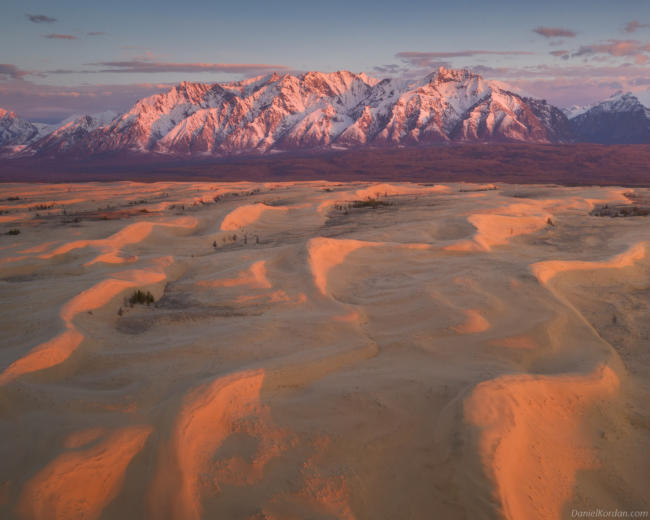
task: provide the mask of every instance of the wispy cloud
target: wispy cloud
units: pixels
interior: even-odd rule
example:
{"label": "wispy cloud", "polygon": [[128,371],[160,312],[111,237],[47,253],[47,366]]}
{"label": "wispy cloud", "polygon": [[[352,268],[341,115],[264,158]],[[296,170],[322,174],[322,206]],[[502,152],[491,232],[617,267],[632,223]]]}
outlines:
{"label": "wispy cloud", "polygon": [[499,51],[477,50],[463,50],[465,51],[441,52],[415,52],[413,51],[399,52],[395,56],[410,67],[425,69],[435,69],[441,66],[448,68],[452,66],[447,59],[463,57],[474,57],[484,55],[498,55],[502,56],[525,55],[533,55],[536,53],[521,51]]}
{"label": "wispy cloud", "polygon": [[560,57],[565,60],[568,60],[570,56],[570,51],[566,50],[559,50],[557,51],[553,51],[548,54],[550,54],[556,57]]}
{"label": "wispy cloud", "polygon": [[644,43],[634,40],[608,40],[607,44],[594,44],[580,47],[571,57],[606,55],[616,57],[633,58],[636,64],[640,65],[645,63],[649,60],[650,48],[650,43]]}
{"label": "wispy cloud", "polygon": [[37,15],[25,14],[25,15],[31,22],[38,23],[45,23],[50,24],[56,22],[57,20],[56,18],[45,16],[47,15]]}
{"label": "wispy cloud", "polygon": [[168,73],[172,72],[179,73],[222,73],[245,74],[254,74],[268,72],[278,70],[287,70],[291,68],[284,65],[260,64],[236,64],[214,63],[177,63],[163,62],[148,58],[140,58],[121,61],[108,61],[89,64],[94,66],[105,67],[95,72],[104,73]]}
{"label": "wispy cloud", "polygon": [[650,24],[643,24],[638,21],[632,21],[627,23],[623,29],[625,32],[629,33],[633,33],[640,29],[649,28],[650,28]]}
{"label": "wispy cloud", "polygon": [[532,29],[532,32],[536,33],[546,38],[563,37],[571,38],[575,37],[578,33],[572,30],[560,28],[555,28],[539,26],[539,27]]}
{"label": "wispy cloud", "polygon": [[87,32],[86,34],[89,36],[94,36],[107,35],[107,33],[99,31],[94,31],[96,32]]}
{"label": "wispy cloud", "polygon": [[54,34],[51,34],[47,35],[43,35],[44,38],[52,39],[73,40],[79,39],[75,36],[69,35]]}

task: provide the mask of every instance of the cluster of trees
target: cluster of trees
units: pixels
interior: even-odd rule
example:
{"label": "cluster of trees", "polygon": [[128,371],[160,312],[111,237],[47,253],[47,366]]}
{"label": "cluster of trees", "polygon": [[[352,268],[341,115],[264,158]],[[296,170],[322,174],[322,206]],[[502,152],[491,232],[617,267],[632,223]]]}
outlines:
{"label": "cluster of trees", "polygon": [[130,297],[129,302],[132,308],[136,303],[141,304],[145,304],[148,306],[156,301],[153,296],[148,290],[145,294],[142,290],[134,291],[133,295]]}

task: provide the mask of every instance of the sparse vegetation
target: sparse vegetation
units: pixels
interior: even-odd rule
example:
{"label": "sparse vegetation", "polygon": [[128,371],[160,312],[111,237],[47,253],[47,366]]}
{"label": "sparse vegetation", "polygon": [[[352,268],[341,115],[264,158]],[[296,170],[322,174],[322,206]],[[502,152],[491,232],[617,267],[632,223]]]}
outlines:
{"label": "sparse vegetation", "polygon": [[57,205],[54,203],[48,205],[46,204],[38,204],[32,207],[28,208],[29,211],[43,210],[47,210],[52,209]]}
{"label": "sparse vegetation", "polygon": [[[458,191],[463,192],[480,192],[497,190],[499,188],[495,186],[493,187],[484,188],[470,189],[461,189]],[[520,197],[520,195],[515,194],[514,197]]]}
{"label": "sparse vegetation", "polygon": [[149,211],[145,208],[140,210],[139,209],[139,213],[149,213]]}
{"label": "sparse vegetation", "polygon": [[13,229],[8,232],[7,235],[18,235],[20,234],[20,230],[18,229]]}
{"label": "sparse vegetation", "polygon": [[376,209],[381,206],[390,206],[395,204],[371,198],[366,199],[368,200],[358,201],[354,201],[351,205],[352,208],[366,208],[370,207]]}
{"label": "sparse vegetation", "polygon": [[9,198],[8,196],[7,201],[16,201],[20,200],[20,197],[14,196],[10,197]]}
{"label": "sparse vegetation", "polygon": [[636,206],[631,209],[628,207],[610,209],[608,205],[604,205],[600,210],[596,210],[592,215],[598,217],[624,218],[627,217],[645,217],[650,215],[650,209]]}

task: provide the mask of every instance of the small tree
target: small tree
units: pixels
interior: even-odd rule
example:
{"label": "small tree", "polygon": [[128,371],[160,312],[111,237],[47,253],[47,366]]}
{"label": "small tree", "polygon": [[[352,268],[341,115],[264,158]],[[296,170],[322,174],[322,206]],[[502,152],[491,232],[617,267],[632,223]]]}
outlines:
{"label": "small tree", "polygon": [[217,248],[217,246],[216,239],[213,243],[213,247],[216,248]]}
{"label": "small tree", "polygon": [[123,311],[121,305],[118,311],[118,315],[121,316],[123,315]]}
{"label": "small tree", "polygon": [[261,243],[259,241],[259,236],[256,236],[256,244],[257,244]]}
{"label": "small tree", "polygon": [[555,225],[551,218],[549,216],[546,222],[548,225],[555,226]]}

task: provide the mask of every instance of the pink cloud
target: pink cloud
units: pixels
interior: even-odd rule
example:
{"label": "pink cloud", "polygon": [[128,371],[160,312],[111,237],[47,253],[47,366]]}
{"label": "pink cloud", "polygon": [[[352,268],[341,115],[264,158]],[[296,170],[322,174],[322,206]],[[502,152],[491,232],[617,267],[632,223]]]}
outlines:
{"label": "pink cloud", "polygon": [[627,23],[623,30],[628,33],[631,33],[635,32],[640,29],[646,28],[650,28],[650,24],[643,24],[638,21],[632,21]]}
{"label": "pink cloud", "polygon": [[633,58],[636,64],[644,64],[649,60],[645,53],[650,53],[650,43],[642,43],[635,40],[608,40],[608,44],[594,44],[580,47],[578,51],[572,54],[572,57],[589,56],[589,55],[606,54],[615,57],[628,57]]}
{"label": "pink cloud", "polygon": [[75,36],[69,35],[54,34],[50,34],[48,35],[44,35],[43,38],[54,39],[70,40],[74,40],[79,39]]}
{"label": "pink cloud", "polygon": [[0,80],[3,76],[8,79],[22,79],[26,76],[32,74],[28,71],[25,71],[20,69],[14,65],[10,64],[0,64]]}

